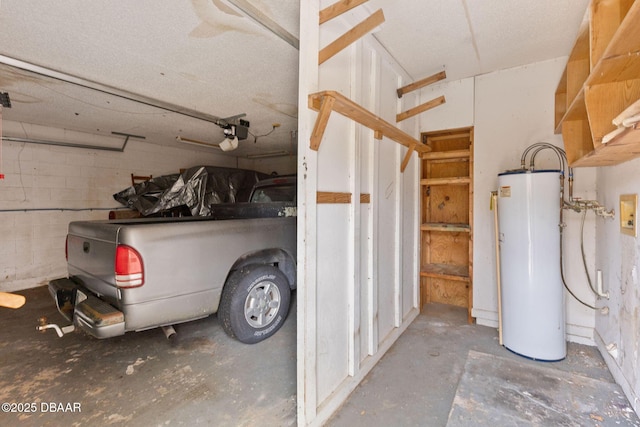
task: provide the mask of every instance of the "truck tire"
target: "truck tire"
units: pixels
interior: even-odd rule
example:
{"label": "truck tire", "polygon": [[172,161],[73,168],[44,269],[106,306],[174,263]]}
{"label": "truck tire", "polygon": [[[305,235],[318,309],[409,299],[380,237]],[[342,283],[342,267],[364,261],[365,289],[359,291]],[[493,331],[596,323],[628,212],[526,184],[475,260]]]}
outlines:
{"label": "truck tire", "polygon": [[288,312],[291,292],[287,278],[278,268],[270,265],[248,265],[237,270],[230,275],[223,289],[218,314],[224,330],[229,336],[247,344],[254,344],[274,335],[283,324]]}

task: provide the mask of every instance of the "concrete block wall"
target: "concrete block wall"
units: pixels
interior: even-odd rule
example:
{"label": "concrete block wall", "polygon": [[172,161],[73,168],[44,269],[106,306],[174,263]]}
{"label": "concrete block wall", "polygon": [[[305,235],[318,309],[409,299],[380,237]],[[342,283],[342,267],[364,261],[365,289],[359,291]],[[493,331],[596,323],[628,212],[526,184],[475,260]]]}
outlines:
{"label": "concrete block wall", "polygon": [[[76,220],[107,219],[108,209],[122,206],[112,198],[113,194],[131,185],[130,174],[158,176],[176,172],[180,169],[202,164],[231,167],[237,167],[239,162],[236,158],[194,149],[161,146],[146,141],[130,140],[124,152],[115,152],[3,141],[2,148],[2,171],[6,177],[0,183],[0,290],[11,291],[35,287],[46,284],[50,279],[66,275],[65,238],[69,222]],[[259,166],[270,172],[269,164],[262,162]]]}

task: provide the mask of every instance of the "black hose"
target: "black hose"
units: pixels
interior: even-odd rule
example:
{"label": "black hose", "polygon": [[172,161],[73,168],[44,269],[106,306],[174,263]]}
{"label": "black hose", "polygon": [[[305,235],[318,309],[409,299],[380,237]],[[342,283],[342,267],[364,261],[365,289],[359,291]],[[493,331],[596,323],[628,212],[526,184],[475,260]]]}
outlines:
{"label": "black hose", "polygon": [[565,288],[569,293],[572,296],[580,303],[585,306],[596,311],[596,307],[584,302],[574,294],[568,286],[566,282],[564,274],[563,259],[563,232],[561,229],[560,234],[560,267],[561,277],[563,284]]}

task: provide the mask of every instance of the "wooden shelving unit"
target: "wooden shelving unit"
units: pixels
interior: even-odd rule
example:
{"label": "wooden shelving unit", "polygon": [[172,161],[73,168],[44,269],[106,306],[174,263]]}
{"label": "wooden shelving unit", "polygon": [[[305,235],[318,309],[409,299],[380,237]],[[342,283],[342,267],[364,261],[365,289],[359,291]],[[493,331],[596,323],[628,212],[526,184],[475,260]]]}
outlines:
{"label": "wooden shelving unit", "polygon": [[471,315],[472,301],[472,258],[473,178],[473,130],[467,128],[423,134],[423,142],[432,150],[421,154],[422,164],[421,192],[422,196],[421,253],[421,298],[423,303],[435,302],[467,307],[469,322],[474,321]]}
{"label": "wooden shelving unit", "polygon": [[603,138],[618,128],[611,121],[640,98],[640,1],[628,0],[591,0],[589,8],[589,20],[582,25],[555,94],[555,117],[556,133],[562,133],[568,160],[571,167],[613,165],[640,156],[640,133],[637,125],[624,132],[604,145]]}

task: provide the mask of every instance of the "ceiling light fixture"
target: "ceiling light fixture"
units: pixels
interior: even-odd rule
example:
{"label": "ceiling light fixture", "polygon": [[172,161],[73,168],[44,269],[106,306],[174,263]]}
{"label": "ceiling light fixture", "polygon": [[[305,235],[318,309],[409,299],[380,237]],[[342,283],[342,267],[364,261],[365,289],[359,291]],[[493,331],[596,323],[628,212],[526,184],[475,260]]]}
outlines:
{"label": "ceiling light fixture", "polygon": [[239,140],[246,139],[248,134],[249,122],[241,119],[239,124],[230,124],[225,121],[220,121],[215,123],[222,128],[225,137],[221,142],[217,144],[201,141],[179,136],[175,138],[180,142],[181,142],[221,149],[223,151],[232,151],[238,148],[239,144]]}

